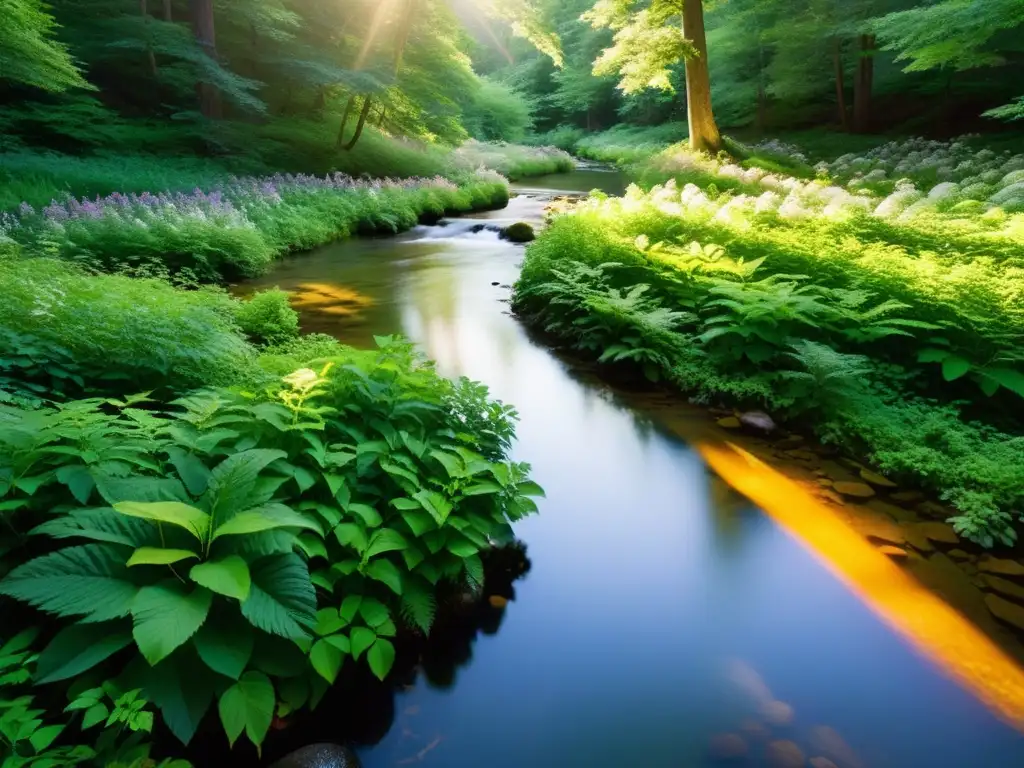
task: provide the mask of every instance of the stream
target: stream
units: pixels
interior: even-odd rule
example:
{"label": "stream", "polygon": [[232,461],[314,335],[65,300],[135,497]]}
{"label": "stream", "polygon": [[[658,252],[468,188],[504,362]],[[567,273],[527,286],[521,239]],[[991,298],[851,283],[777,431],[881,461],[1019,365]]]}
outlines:
{"label": "stream", "polygon": [[[771,519],[727,490],[692,448],[533,341],[504,304],[524,253],[479,224],[538,223],[551,196],[597,188],[618,195],[626,182],[615,172],[584,168],[577,172],[523,181],[507,209],[421,227],[397,237],[343,241],[285,261],[270,275],[242,286],[243,292],[274,286],[296,292],[304,331],[330,333],[355,346],[372,346],[374,334],[402,333],[416,341],[446,377],[464,375],[486,383],[495,397],[515,405],[521,415],[514,458],[531,462],[534,478],[548,491],[539,514],[516,526],[532,565],[496,624],[478,634],[446,680],[423,674],[395,694],[393,722],[377,742],[358,748],[365,767],[530,768],[701,768],[745,744],[751,753],[745,765],[804,766],[811,757],[826,756],[839,768],[1003,768],[1024,764],[1024,739],[887,625],[811,551]],[[793,741],[805,758],[797,762],[790,747],[763,748],[771,740]]]}

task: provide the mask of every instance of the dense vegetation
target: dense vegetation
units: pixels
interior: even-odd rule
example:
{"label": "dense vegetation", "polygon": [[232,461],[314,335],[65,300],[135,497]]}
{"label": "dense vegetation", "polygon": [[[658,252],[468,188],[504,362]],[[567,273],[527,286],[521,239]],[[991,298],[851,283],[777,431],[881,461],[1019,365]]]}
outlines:
{"label": "dense vegetation", "polygon": [[[273,289],[239,302],[222,286],[261,273],[283,255],[354,235],[396,232],[443,215],[505,205],[511,179],[571,169],[573,154],[625,167],[639,183],[621,200],[598,195],[554,221],[529,250],[513,302],[520,316],[581,353],[675,387],[701,402],[769,409],[899,479],[943,495],[959,532],[986,547],[1013,543],[1024,505],[1024,315],[1024,154],[1012,123],[1024,116],[1019,83],[1024,7],[1016,0],[798,0],[337,0],[5,0],[0,33],[0,586],[0,766],[151,765],[199,735],[263,745],[273,721],[316,706],[347,664],[385,680],[395,663],[397,639],[428,633],[445,595],[480,594],[488,552],[512,539],[511,523],[537,510],[527,466],[508,460],[516,413],[474,382],[444,380],[401,338],[380,338],[375,350],[353,350],[326,336],[302,336],[287,293]],[[927,127],[939,139],[982,128],[988,134],[946,141],[904,138]]]}

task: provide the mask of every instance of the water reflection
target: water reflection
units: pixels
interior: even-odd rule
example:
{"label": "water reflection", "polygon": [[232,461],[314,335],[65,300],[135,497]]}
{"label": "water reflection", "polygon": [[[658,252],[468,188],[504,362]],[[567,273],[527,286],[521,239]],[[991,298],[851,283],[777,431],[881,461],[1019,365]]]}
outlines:
{"label": "water reflection", "polygon": [[[421,672],[394,698],[395,726],[361,755],[367,768],[415,763],[440,768],[680,767],[712,765],[711,740],[717,734],[740,734],[748,748],[748,765],[763,765],[798,748],[803,758],[826,757],[843,768],[852,754],[864,768],[999,768],[1024,762],[1024,740],[881,621],[864,594],[838,578],[818,553],[800,546],[789,531],[728,490],[692,448],[621,403],[605,388],[535,344],[500,303],[515,278],[523,251],[482,232],[439,241],[414,232],[400,238],[344,243],[292,261],[262,283],[286,287],[314,281],[349,287],[374,299],[361,328],[333,327],[347,342],[368,345],[373,333],[405,332],[418,342],[446,376],[466,375],[483,381],[522,413],[516,457],[533,462],[535,477],[549,492],[540,516],[523,521],[517,532],[530,546],[531,575],[516,584],[514,603],[472,619],[473,637],[446,637],[434,650],[446,663],[425,654]],[[521,196],[495,218],[539,220],[545,200]],[[734,682],[737,659],[764,684],[755,698]],[[561,177],[551,184],[584,190],[601,182]],[[326,332],[333,326],[306,313],[302,321]],[[788,723],[781,706],[765,711],[765,699],[792,709]],[[960,649],[973,659],[974,646]]]}

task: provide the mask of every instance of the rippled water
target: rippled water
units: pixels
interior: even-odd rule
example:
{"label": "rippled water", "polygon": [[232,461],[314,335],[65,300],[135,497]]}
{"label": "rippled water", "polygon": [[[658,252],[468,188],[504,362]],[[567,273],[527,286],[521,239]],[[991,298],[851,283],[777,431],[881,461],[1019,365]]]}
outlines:
{"label": "rippled water", "polygon": [[[540,514],[517,527],[533,565],[496,628],[477,636],[447,685],[423,675],[395,697],[393,723],[379,742],[359,749],[365,766],[421,765],[442,768],[594,767],[679,768],[712,765],[707,746],[714,733],[739,732],[745,719],[764,721],[764,705],[779,699],[795,712],[791,725],[772,727],[770,738],[797,741],[807,758],[827,754],[842,768],[1003,768],[1024,764],[1024,740],[890,630],[810,552],[763,514],[729,494],[688,446],[666,434],[531,340],[504,305],[524,252],[475,225],[541,220],[543,190],[623,189],[618,174],[587,171],[526,182],[507,209],[390,238],[342,242],[290,260],[251,288],[277,285],[300,294],[339,297],[336,311],[324,314],[324,298],[303,310],[304,330],[332,333],[355,345],[371,344],[373,334],[401,332],[416,340],[446,376],[466,375],[489,384],[494,395],[516,405],[521,415],[516,456],[533,464],[535,477],[549,492]],[[747,736],[752,765],[764,765],[758,736]]]}

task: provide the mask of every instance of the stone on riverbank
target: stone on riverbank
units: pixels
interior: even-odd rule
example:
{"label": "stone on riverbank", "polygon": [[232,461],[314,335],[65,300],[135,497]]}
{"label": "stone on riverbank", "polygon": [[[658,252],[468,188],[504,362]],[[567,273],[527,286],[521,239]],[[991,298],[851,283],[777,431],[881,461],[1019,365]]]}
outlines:
{"label": "stone on riverbank", "polygon": [[1002,621],[1014,627],[1019,630],[1024,630],[1024,606],[1009,601],[995,594],[989,594],[985,596],[985,603],[993,615]]}
{"label": "stone on riverbank", "polygon": [[1012,598],[1019,602],[1024,602],[1024,587],[1005,579],[995,576],[987,574],[982,574],[980,578],[986,589],[1001,593],[1001,595]]}
{"label": "stone on riverbank", "polygon": [[739,419],[742,425],[749,428],[763,432],[771,432],[776,429],[776,425],[772,419],[768,414],[758,411],[753,411],[740,414]]}
{"label": "stone on riverbank", "polygon": [[865,483],[844,481],[835,483],[834,488],[840,495],[856,498],[870,498],[876,495],[873,488]]}
{"label": "stone on riverbank", "polygon": [[860,477],[866,482],[875,487],[888,488],[893,488],[897,487],[896,483],[881,475],[866,469],[861,469],[859,473]]}
{"label": "stone on riverbank", "polygon": [[526,243],[531,242],[536,239],[535,231],[530,224],[523,222],[518,222],[504,228],[499,232],[502,238],[514,243]]}
{"label": "stone on riverbank", "polygon": [[991,557],[986,557],[978,562],[979,571],[997,574],[1005,576],[1017,577],[1024,576],[1024,565],[1014,560],[1003,559]]}
{"label": "stone on riverbank", "polygon": [[328,743],[321,743],[307,746],[293,752],[276,762],[272,764],[271,768],[360,768],[361,764],[353,751],[347,747]]}

